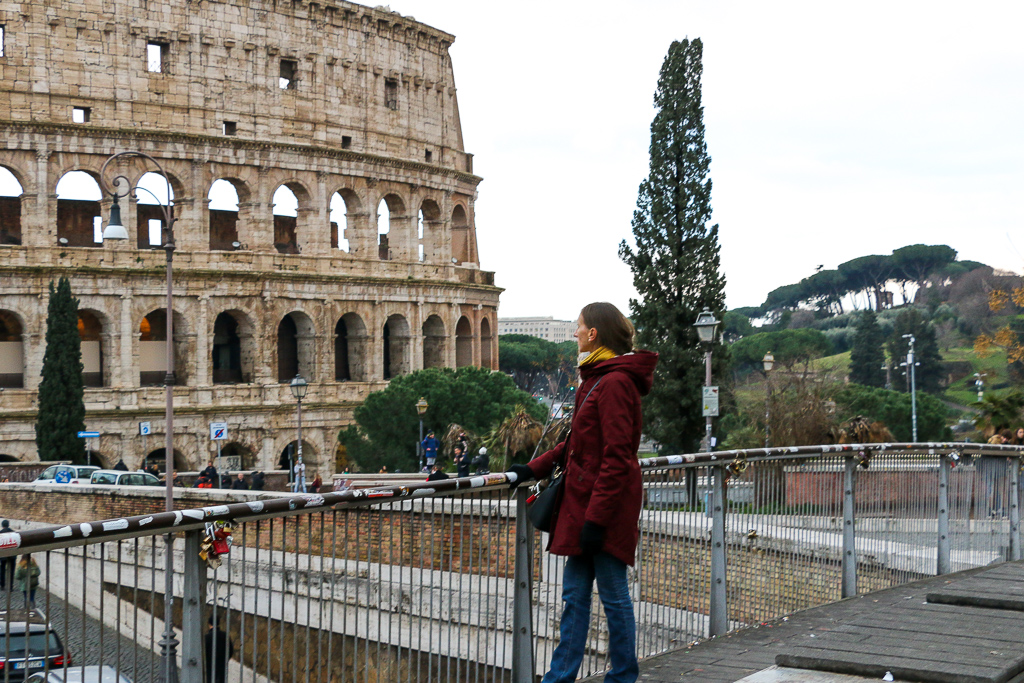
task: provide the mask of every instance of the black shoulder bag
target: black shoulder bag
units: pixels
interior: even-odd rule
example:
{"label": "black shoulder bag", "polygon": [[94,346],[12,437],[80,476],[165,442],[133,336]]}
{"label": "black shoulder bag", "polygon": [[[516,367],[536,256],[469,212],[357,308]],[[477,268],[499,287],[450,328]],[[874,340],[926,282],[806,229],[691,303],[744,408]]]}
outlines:
{"label": "black shoulder bag", "polygon": [[[558,464],[553,471],[548,486],[539,493],[532,496],[528,500],[527,514],[532,525],[537,529],[543,532],[549,532],[555,515],[556,504],[565,479],[565,469],[564,464],[567,456],[563,451],[563,463]],[[592,392],[600,382],[601,378],[598,378],[581,403],[578,410],[573,414],[573,422]],[[568,449],[572,430],[572,425],[565,439],[566,449]]]}

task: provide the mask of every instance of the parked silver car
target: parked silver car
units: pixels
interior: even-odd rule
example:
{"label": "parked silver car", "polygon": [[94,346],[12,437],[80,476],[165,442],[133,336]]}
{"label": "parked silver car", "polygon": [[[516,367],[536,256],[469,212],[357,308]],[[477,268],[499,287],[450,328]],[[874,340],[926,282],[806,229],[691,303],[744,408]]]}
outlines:
{"label": "parked silver car", "polygon": [[96,485],[145,486],[161,486],[162,484],[159,479],[150,474],[142,472],[129,472],[117,470],[97,470],[92,473],[90,483]]}
{"label": "parked silver car", "polygon": [[114,667],[105,665],[101,666],[93,665],[89,666],[72,666],[65,670],[59,669],[45,673],[34,673],[25,683],[133,683],[126,676],[117,672]]}

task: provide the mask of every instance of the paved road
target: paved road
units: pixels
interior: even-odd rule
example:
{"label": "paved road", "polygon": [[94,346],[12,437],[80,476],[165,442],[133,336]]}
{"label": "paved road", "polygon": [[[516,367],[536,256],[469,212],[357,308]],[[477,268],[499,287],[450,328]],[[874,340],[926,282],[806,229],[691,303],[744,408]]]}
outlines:
{"label": "paved road", "polygon": [[[149,683],[156,680],[157,676],[151,676],[151,663],[159,667],[159,658],[155,655],[150,659],[150,651],[136,645],[134,641],[119,635],[109,628],[101,628],[100,622],[84,615],[81,610],[73,605],[66,606],[58,596],[41,592],[36,597],[36,606],[48,615],[51,624],[71,654],[74,665],[102,665],[115,666],[115,662],[120,661],[120,671],[134,683]],[[11,595],[9,606],[13,609],[20,609],[24,605],[22,593],[16,591]],[[104,608],[116,609],[116,597],[108,593],[104,597]],[[0,609],[7,609],[8,597],[6,591],[0,593]],[[6,677],[0,677],[0,683],[6,683]]]}

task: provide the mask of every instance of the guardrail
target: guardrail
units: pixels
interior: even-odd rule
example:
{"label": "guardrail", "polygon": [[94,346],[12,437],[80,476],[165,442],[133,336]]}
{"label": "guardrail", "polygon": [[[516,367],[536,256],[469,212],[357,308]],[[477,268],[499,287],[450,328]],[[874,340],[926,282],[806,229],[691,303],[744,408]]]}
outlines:
{"label": "guardrail", "polygon": [[[557,640],[562,560],[543,551],[543,536],[527,526],[524,486],[512,500],[494,496],[514,475],[492,474],[462,479],[278,498],[58,526],[26,526],[0,537],[0,558],[36,552],[42,578],[35,617],[18,611],[25,599],[17,591],[0,594],[4,682],[22,680],[24,671],[106,664],[137,682],[164,679],[160,658],[170,651],[184,682],[202,683],[204,664],[230,651],[226,681],[531,681],[543,671]],[[642,459],[645,495],[636,565],[630,575],[638,627],[637,652],[644,657],[819,604],[937,574],[1020,557],[1020,447],[947,443],[853,445],[758,449]],[[603,671],[608,640],[599,601],[595,601],[590,641],[581,676]],[[208,524],[230,523],[233,541],[218,570],[200,559]],[[175,638],[165,637],[164,574],[170,549],[174,590],[168,613]],[[42,623],[40,637],[25,636],[25,622]]]}

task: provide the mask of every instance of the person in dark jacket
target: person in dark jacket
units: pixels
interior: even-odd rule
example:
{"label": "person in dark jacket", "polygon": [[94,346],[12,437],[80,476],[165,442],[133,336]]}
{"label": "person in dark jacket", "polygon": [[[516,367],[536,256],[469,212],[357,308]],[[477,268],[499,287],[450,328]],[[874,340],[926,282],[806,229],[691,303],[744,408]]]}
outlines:
{"label": "person in dark jacket", "polygon": [[457,476],[461,478],[470,476],[470,460],[468,455],[461,446],[456,445],[454,449],[454,454],[453,459],[457,469]]}
{"label": "person in dark jacket", "polygon": [[435,463],[440,443],[434,436],[434,431],[430,430],[427,434],[427,436],[422,442],[421,446],[422,446],[426,463],[426,468],[429,469],[433,467]]}
{"label": "person in dark jacket", "polygon": [[[206,680],[210,683],[226,683],[228,668],[228,661],[233,654],[233,646],[226,632],[220,628],[214,628],[214,618],[212,613],[208,621],[209,628],[204,640],[204,660],[206,664],[207,675]],[[222,624],[224,620],[222,616],[219,620]]]}
{"label": "person in dark jacket", "polygon": [[245,480],[243,473],[239,472],[235,480],[234,479],[231,486],[232,490],[249,490],[249,487]]}
{"label": "person in dark jacket", "polygon": [[563,607],[559,640],[543,683],[569,683],[577,678],[588,636],[593,586],[595,579],[608,621],[610,669],[603,680],[609,683],[631,683],[637,680],[636,629],[625,567],[634,565],[638,536],[638,523],[643,497],[641,474],[637,454],[641,433],[641,397],[650,392],[658,356],[651,352],[632,350],[633,326],[615,307],[607,302],[586,305],[578,318],[576,336],[581,357],[580,368],[581,384],[576,394],[571,437],[525,465],[514,465],[510,471],[516,475],[513,487],[526,480],[546,478],[558,464],[564,467],[565,477],[548,542],[549,553],[567,556],[563,577]]}
{"label": "person in dark jacket", "polygon": [[[0,590],[13,586],[15,565],[16,561],[15,557],[10,557],[0,558]],[[5,519],[0,524],[0,534],[12,532],[9,521]]]}
{"label": "person in dark jacket", "polygon": [[127,472],[129,470],[128,466],[124,463],[123,459],[119,459],[117,463],[114,465],[113,469],[119,471]]}
{"label": "person in dark jacket", "polygon": [[430,473],[427,478],[427,481],[445,480],[449,479],[448,475],[442,470],[440,466],[435,464],[432,468]]}
{"label": "person in dark jacket", "polygon": [[252,475],[251,484],[251,490],[258,491],[264,490],[265,482],[265,474],[261,471],[257,471]]}

